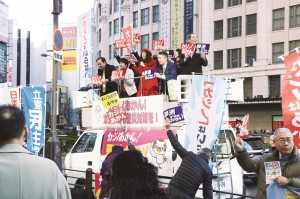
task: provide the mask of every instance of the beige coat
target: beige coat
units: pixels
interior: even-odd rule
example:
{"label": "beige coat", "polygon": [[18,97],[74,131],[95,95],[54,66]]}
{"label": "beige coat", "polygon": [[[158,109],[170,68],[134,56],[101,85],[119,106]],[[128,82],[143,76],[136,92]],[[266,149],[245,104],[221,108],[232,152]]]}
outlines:
{"label": "beige coat", "polygon": [[[239,152],[236,153],[236,157],[238,162],[243,169],[248,172],[254,172],[258,173],[258,177],[257,192],[256,199],[265,199],[267,198],[266,193],[266,187],[267,189],[266,181],[265,177],[266,177],[265,171],[264,162],[278,161],[279,155],[279,151],[275,150],[273,151],[275,152],[271,153],[265,154],[261,156],[255,156],[255,157],[251,159],[248,154],[247,151]],[[283,176],[289,179],[289,183],[288,186],[290,186],[300,188],[300,156],[298,152],[297,148],[294,147],[291,160],[285,165]]]}
{"label": "beige coat", "polygon": [[0,147],[0,198],[3,199],[71,199],[70,190],[66,181],[66,180],[54,162],[45,158],[35,156],[18,144],[7,144]]}

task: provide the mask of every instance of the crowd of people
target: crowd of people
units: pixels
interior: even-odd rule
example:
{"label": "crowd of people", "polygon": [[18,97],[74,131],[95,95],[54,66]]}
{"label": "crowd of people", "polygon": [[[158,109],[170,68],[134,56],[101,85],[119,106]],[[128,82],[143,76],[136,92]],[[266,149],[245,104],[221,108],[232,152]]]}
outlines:
{"label": "crowd of people", "polygon": [[[134,57],[135,58],[129,60],[123,57],[120,57],[117,52],[118,50],[115,46],[115,57],[119,63],[120,73],[120,80],[115,81],[111,79],[112,71],[117,70],[115,66],[109,65],[104,57],[99,57],[96,61],[98,68],[97,76],[101,76],[102,85],[95,87],[99,89],[100,96],[116,91],[118,91],[120,98],[142,96],[148,96],[162,94],[169,94],[167,81],[172,80],[176,80],[178,75],[190,75],[193,73],[198,74],[202,74],[202,66],[207,66],[208,62],[204,52],[196,53],[196,49],[193,53],[188,53],[182,54],[180,49],[174,50],[174,59],[169,58],[169,54],[165,51],[155,52],[157,51],[152,51],[148,48],[143,48],[139,56],[134,44],[133,49],[127,48]],[[187,43],[197,44],[197,38],[196,34],[192,33],[188,35]],[[150,71],[154,71],[153,77],[149,77]],[[92,87],[84,87],[79,90],[86,90]]]}
{"label": "crowd of people", "polygon": [[[182,199],[190,199],[194,198],[199,187],[202,184],[204,198],[209,199],[213,198],[212,180],[212,171],[208,165],[212,155],[212,151],[207,148],[202,148],[198,154],[186,150],[180,143],[170,128],[170,123],[166,120],[166,133],[173,147],[180,157],[182,161],[178,169],[170,181],[167,187],[163,187],[158,178],[158,169],[145,158],[140,151],[136,150],[132,144],[128,142],[129,151],[125,151],[121,146],[114,146],[111,153],[108,154],[101,167],[102,180],[101,184],[102,188],[100,199],[114,199],[128,198],[135,199],[141,198],[146,199],[159,198]],[[0,105],[0,188],[1,198],[5,199],[12,198],[46,198],[52,199],[57,198],[66,199],[71,198],[70,190],[65,178],[55,163],[50,160],[36,156],[22,147],[24,141],[28,135],[28,130],[25,123],[25,115],[19,108],[9,105]],[[261,156],[250,157],[241,138],[237,137],[235,141],[235,155],[239,164],[246,172],[254,172],[258,173],[257,194],[256,198],[265,199],[273,192],[268,189],[273,185],[266,184],[266,172],[265,163],[278,162],[281,173],[270,180],[277,185],[277,190],[285,187],[300,188],[300,156],[297,149],[294,144],[293,135],[289,129],[285,128],[278,128],[274,133],[270,140],[272,144],[273,150]]]}

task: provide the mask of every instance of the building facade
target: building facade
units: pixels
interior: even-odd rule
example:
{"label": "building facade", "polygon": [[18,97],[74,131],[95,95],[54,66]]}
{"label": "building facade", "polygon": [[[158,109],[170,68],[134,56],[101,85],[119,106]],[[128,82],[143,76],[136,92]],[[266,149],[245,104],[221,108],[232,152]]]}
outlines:
{"label": "building facade", "polygon": [[[179,1],[183,2],[193,2],[192,29],[198,36],[198,42],[211,44],[208,58],[209,62],[208,66],[203,68],[204,75],[209,75],[233,79],[244,78],[244,103],[229,102],[229,110],[230,120],[242,119],[245,114],[250,113],[250,130],[260,131],[265,130],[272,131],[279,127],[283,124],[281,105],[281,81],[285,73],[285,64],[277,57],[287,54],[296,47],[300,47],[300,3],[296,0],[285,1],[271,0],[213,0],[209,1]],[[176,1],[145,0],[95,0],[94,7],[95,24],[94,47],[94,55],[106,57],[109,63],[118,65],[113,56],[113,46],[114,40],[122,38],[121,28],[125,25],[132,24],[134,33],[140,33],[143,41],[138,46],[138,52],[144,47],[152,47],[152,40],[163,38],[164,34],[161,29],[166,21],[157,20],[168,11],[169,15],[169,45],[171,49],[180,48],[179,44],[185,40],[184,36],[180,36],[179,41],[174,44],[174,40],[178,33],[173,31],[191,18],[185,15],[174,16],[174,8],[178,13],[184,13],[186,8]],[[170,2],[169,10],[164,10],[165,2]],[[126,53],[124,49],[119,52],[121,56]],[[176,16],[178,22],[171,22]],[[186,30],[179,28],[181,33]]]}

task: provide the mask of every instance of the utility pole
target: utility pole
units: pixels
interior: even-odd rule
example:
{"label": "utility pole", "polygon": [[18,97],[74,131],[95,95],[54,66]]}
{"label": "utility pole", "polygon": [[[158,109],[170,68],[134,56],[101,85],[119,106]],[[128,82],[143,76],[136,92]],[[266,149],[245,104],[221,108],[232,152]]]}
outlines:
{"label": "utility pole", "polygon": [[[56,125],[57,127],[57,75],[58,61],[56,61],[53,56],[53,60],[52,81],[52,107],[51,112],[52,116],[51,129],[51,134],[45,145],[45,157],[50,159],[54,161],[60,169],[61,170],[62,170],[61,157],[61,144],[57,136]],[[62,0],[53,0],[53,33],[54,35],[55,30],[58,29],[58,17],[61,12],[62,14]],[[54,44],[53,45],[53,54],[55,50]]]}

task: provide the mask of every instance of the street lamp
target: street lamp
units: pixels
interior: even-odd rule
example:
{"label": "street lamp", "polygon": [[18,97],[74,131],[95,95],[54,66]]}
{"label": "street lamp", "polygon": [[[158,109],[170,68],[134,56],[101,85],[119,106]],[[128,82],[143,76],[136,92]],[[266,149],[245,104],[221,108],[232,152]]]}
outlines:
{"label": "street lamp", "polygon": [[[57,111],[57,69],[57,65],[58,63],[52,56],[53,60],[52,81],[52,106],[51,113],[52,115],[51,132],[49,139],[46,141],[45,146],[45,157],[50,159],[54,161],[60,169],[60,171],[62,166],[61,161],[61,144],[57,136],[56,125],[57,127]],[[58,29],[58,15],[61,13],[62,9],[62,0],[53,0],[53,34],[56,29]],[[40,56],[45,57],[50,56],[44,53]],[[55,49],[53,47],[53,53]]]}

